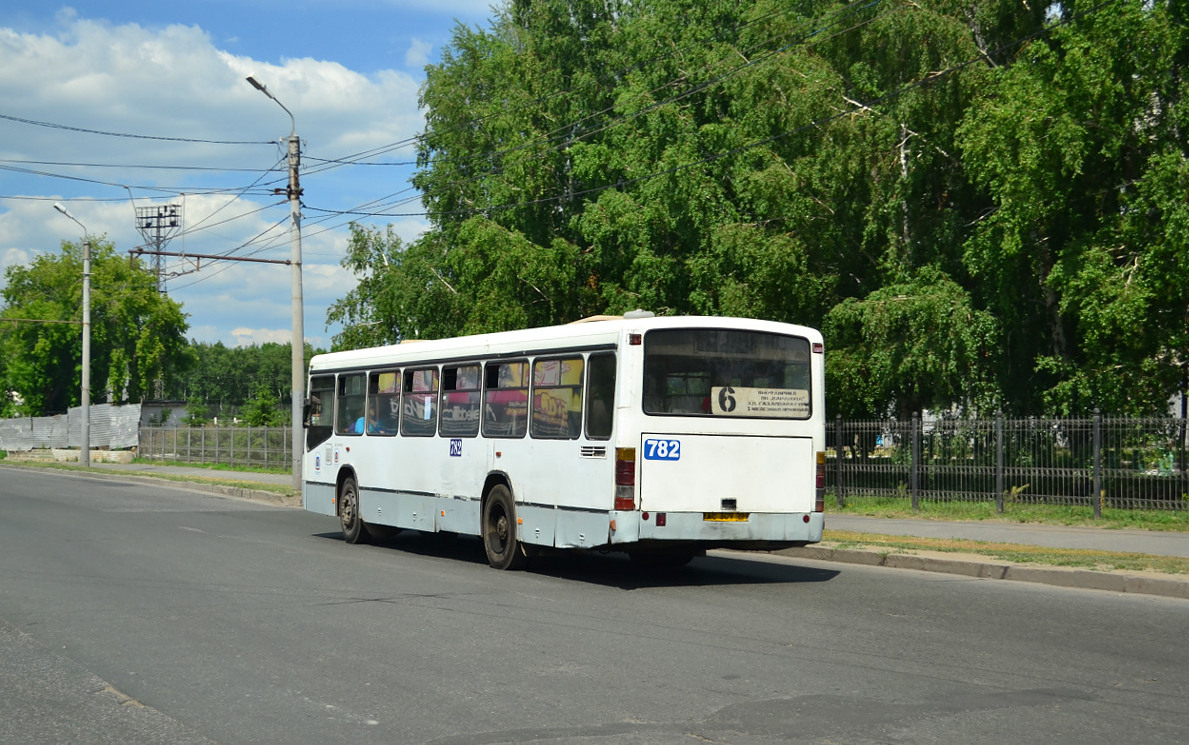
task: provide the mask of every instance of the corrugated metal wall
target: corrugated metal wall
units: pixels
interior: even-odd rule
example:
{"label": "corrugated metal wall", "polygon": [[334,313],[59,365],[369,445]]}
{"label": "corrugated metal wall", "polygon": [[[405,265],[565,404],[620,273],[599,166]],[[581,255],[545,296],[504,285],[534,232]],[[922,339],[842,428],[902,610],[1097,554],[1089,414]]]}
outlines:
{"label": "corrugated metal wall", "polygon": [[[82,424],[81,407],[70,408],[67,414],[48,417],[5,419],[0,421],[0,449],[8,451],[26,451],[39,448],[80,448],[82,439]],[[90,448],[95,449],[125,449],[137,446],[141,408],[140,404],[117,406],[106,404],[95,404],[90,407]]]}

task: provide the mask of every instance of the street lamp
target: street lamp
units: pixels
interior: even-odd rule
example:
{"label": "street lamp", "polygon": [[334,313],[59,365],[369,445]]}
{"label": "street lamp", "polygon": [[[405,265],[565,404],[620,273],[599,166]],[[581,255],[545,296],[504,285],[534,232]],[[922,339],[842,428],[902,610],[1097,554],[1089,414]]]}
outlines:
{"label": "street lamp", "polygon": [[90,467],[90,424],[89,419],[90,397],[90,337],[91,315],[90,289],[91,277],[91,244],[86,227],[60,203],[56,202],[53,206],[55,210],[72,220],[83,229],[83,237],[82,340],[81,417],[82,417],[81,432],[82,440],[80,450],[79,462],[84,467]]}
{"label": "street lamp", "polygon": [[303,447],[302,438],[302,414],[304,399],[304,346],[300,212],[300,202],[301,192],[298,174],[300,147],[293,114],[257,80],[250,76],[245,79],[255,88],[279,105],[291,118],[291,132],[288,139],[288,163],[289,177],[287,193],[290,205],[291,221],[290,237],[291,245],[292,345],[291,365],[292,369],[291,386],[292,390],[291,421],[292,478],[294,490],[300,493],[302,485],[301,468]]}

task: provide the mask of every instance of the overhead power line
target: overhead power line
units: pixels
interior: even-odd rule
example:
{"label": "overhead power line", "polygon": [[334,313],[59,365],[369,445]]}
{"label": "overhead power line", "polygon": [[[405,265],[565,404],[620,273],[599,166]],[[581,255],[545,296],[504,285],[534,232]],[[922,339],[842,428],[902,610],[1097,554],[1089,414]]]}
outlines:
{"label": "overhead power line", "polygon": [[230,145],[273,145],[274,141],[232,141],[148,135],[107,131],[73,126],[50,122],[39,121],[0,113],[0,119],[41,127],[98,135],[124,138],[205,144]]}

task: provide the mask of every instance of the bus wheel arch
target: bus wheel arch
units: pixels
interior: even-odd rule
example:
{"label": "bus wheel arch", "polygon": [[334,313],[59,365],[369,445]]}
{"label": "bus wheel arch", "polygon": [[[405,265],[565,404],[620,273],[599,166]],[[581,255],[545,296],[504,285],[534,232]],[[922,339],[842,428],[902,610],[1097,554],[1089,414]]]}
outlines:
{"label": "bus wheel arch", "polygon": [[358,484],[354,471],[344,468],[340,473],[337,480],[336,493],[336,511],[340,519],[341,530],[345,541],[350,544],[356,544],[367,543],[369,538],[368,530],[360,513],[359,494]]}
{"label": "bus wheel arch", "polygon": [[520,568],[524,563],[526,556],[519,540],[515,503],[507,481],[499,477],[489,477],[485,490],[481,510],[481,536],[485,552],[489,563],[493,568],[506,570]]}

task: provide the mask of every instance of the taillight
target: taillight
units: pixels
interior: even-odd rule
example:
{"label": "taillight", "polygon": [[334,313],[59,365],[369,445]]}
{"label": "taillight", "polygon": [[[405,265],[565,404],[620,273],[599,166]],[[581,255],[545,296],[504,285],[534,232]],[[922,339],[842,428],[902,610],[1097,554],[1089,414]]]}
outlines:
{"label": "taillight", "polygon": [[824,512],[824,508],[826,481],[826,455],[824,451],[818,451],[816,454],[816,487],[814,512]]}
{"label": "taillight", "polygon": [[614,506],[616,510],[634,510],[636,506],[635,501],[635,482],[636,448],[615,448],[615,491]]}

